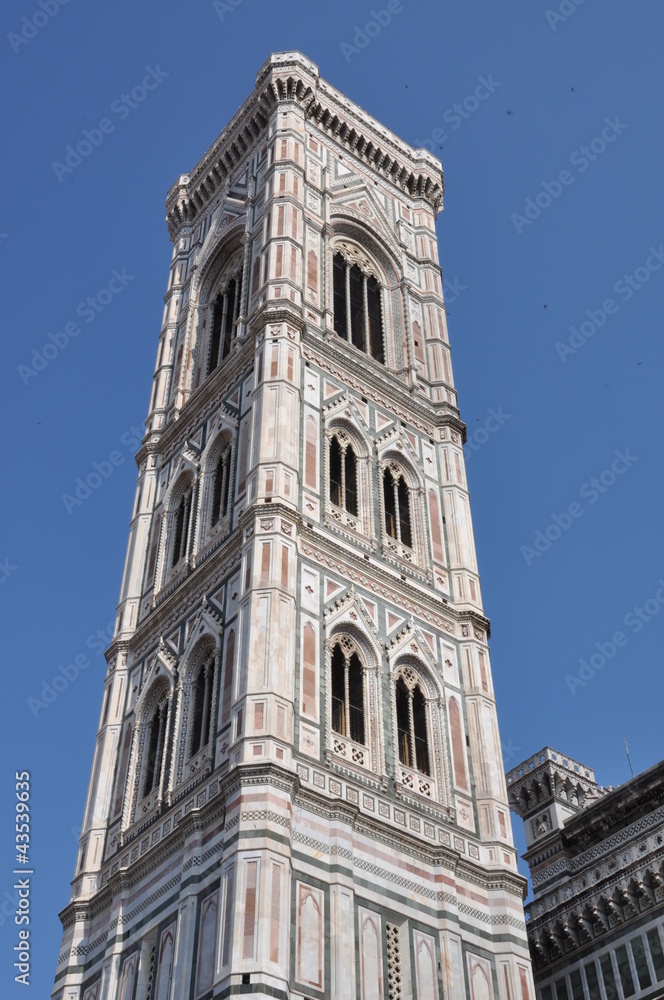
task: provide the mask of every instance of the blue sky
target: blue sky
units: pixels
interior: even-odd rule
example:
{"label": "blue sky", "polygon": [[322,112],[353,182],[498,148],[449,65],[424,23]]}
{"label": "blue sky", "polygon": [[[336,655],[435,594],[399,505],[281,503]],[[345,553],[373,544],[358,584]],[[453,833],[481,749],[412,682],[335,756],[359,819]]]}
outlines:
{"label": "blue sky", "polygon": [[[0,31],[4,181],[0,209],[0,256],[3,278],[2,447],[4,462],[0,540],[0,608],[4,620],[0,850],[0,972],[3,996],[21,995],[11,980],[14,771],[33,773],[33,995],[49,994],[61,937],[57,912],[67,901],[100,707],[107,636],[118,594],[135,481],[133,454],[147,409],[170,254],[163,204],[169,186],[196,163],[253,87],[256,72],[271,51],[299,48],[320,66],[321,75],[407,141],[440,145],[446,180],[445,209],[438,224],[456,382],[469,435],[468,472],[485,607],[493,623],[492,660],[506,764],[515,765],[547,743],[595,768],[601,784],[619,784],[630,776],[621,738],[629,740],[635,772],[661,759],[661,647],[664,634],[662,514],[662,307],[664,302],[661,5],[598,0],[501,4],[392,0],[390,23],[363,31],[382,1],[274,4],[256,0],[174,2],[99,5],[49,0],[5,4]],[[112,455],[109,475],[83,503],[67,508],[61,497]],[[36,708],[44,685],[70,666],[68,684],[46,708]],[[62,169],[68,147],[82,141],[84,129],[98,141],[87,157]],[[149,75],[149,92],[133,107],[122,98]],[[41,371],[34,354],[49,345]]]}

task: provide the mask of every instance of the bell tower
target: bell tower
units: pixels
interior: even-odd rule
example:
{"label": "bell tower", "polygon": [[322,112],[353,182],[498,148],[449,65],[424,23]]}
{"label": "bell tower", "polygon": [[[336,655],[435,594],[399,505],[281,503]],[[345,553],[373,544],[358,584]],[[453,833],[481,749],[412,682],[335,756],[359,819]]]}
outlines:
{"label": "bell tower", "polygon": [[127,552],[71,900],[61,915],[64,933],[53,995],[58,1000],[201,1000],[248,992],[263,997],[357,1000],[534,1000],[522,904],[526,882],[517,871],[506,792],[462,449],[465,436],[453,381],[435,226],[443,195],[442,164],[425,150],[414,150],[321,78],[317,67],[299,52],[274,53],[257,74],[255,89],[191,173],[180,176],[166,198],[173,252]]}

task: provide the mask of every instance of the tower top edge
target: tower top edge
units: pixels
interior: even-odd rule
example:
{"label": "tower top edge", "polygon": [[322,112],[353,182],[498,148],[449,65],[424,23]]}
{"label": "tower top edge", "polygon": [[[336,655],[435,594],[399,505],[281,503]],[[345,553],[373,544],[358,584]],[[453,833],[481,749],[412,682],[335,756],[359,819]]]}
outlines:
{"label": "tower top edge", "polygon": [[262,136],[268,120],[279,105],[296,104],[302,108],[307,119],[336,142],[401,189],[404,196],[429,202],[436,213],[441,210],[444,187],[442,162],[425,148],[414,148],[321,77],[318,66],[299,51],[273,52],[258,70],[254,88],[192,170],[179,176],[168,192],[166,200],[167,216],[171,233],[178,228],[174,214],[182,224],[180,206],[185,202],[207,203],[233,174]]}
{"label": "tower top edge", "polygon": [[517,784],[537,770],[553,765],[561,770],[568,771],[572,777],[576,775],[578,779],[593,783],[595,782],[595,773],[593,769],[567,755],[563,754],[549,746],[545,747],[508,771],[506,777],[508,787]]}

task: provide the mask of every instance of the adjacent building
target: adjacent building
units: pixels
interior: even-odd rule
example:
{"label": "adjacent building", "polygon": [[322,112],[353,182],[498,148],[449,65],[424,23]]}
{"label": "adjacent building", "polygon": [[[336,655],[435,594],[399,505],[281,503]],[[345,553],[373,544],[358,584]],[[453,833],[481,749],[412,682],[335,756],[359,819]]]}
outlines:
{"label": "adjacent building", "polygon": [[298,52],[273,54],[258,73],[254,90],[198,164],[167,195],[167,217],[173,250],[125,565],[71,900],[61,915],[64,931],[53,996],[58,1000],[201,1000],[250,992],[257,997],[356,1000],[534,1000],[523,908],[525,881],[517,871],[507,799],[463,455],[464,432],[453,381],[435,226],[443,195],[442,164],[426,151],[413,149],[319,77],[318,67]]}
{"label": "adjacent building", "polygon": [[506,774],[510,805],[524,820],[528,864],[532,875],[533,899],[525,911],[538,1000],[653,1000],[664,997],[664,761],[616,788],[598,787],[592,769],[548,747]]}

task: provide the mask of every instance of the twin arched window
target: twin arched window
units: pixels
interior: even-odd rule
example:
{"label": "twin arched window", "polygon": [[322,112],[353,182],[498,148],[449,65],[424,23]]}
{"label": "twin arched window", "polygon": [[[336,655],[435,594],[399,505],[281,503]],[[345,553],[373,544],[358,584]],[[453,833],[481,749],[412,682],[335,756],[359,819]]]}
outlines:
{"label": "twin arched window", "polygon": [[[215,691],[215,676],[216,658],[213,650],[201,656],[194,672],[188,695],[189,702],[188,722],[180,737],[184,745],[183,760],[191,760],[209,745],[213,736],[213,727]],[[144,729],[142,758],[139,763],[138,786],[138,800],[144,799],[161,788],[167,760],[168,728],[171,700],[169,691],[163,689],[163,681],[156,681],[157,685],[162,685],[162,692],[151,709],[144,724]]]}
{"label": "twin arched window", "polygon": [[333,259],[333,295],[334,329],[337,334],[362,351],[384,364],[384,348],[383,325],[380,285],[376,278],[362,270],[358,264],[350,261],[340,252],[335,252]]}
{"label": "twin arched window", "polygon": [[[343,521],[363,533],[371,532],[370,517],[367,502],[363,497],[369,487],[366,471],[362,475],[362,489],[360,489],[360,461],[356,448],[343,430],[333,432],[328,445],[328,474],[327,495],[329,503],[337,511],[329,510],[336,521]],[[413,525],[413,491],[399,465],[392,462],[383,468],[381,474],[384,524],[383,529],[386,535],[402,547],[401,553],[404,558],[412,559],[413,555],[402,550],[415,548]],[[338,515],[341,510],[352,518],[359,518],[359,524],[343,519]]]}
{"label": "twin arched window", "polygon": [[[164,559],[169,571],[174,569],[181,561],[190,557],[194,549],[194,540],[197,517],[199,487],[190,472],[185,472],[178,480],[167,506],[165,553]],[[202,515],[205,519],[202,543],[206,544],[207,534],[227,519],[231,506],[231,480],[233,473],[233,445],[226,437],[226,443],[222,445],[215,460],[214,453],[207,465],[202,481],[205,500]],[[153,542],[153,551],[150,556],[150,579],[154,571],[157,542]],[[157,522],[152,537],[157,539],[159,526]]]}
{"label": "twin arched window", "polygon": [[[415,671],[406,664],[399,669],[392,687],[396,725],[396,739],[395,756],[402,767],[397,773],[398,783],[430,797],[435,794],[435,781],[431,780],[432,762],[427,700],[422,684]],[[367,682],[365,668],[350,639],[342,636],[332,647],[329,673],[331,730],[335,735],[367,747],[373,741],[375,727],[366,716]],[[332,751],[366,768],[371,754],[356,748],[349,748],[335,738]]]}
{"label": "twin arched window", "polygon": [[399,760],[405,766],[430,776],[430,762],[425,699],[419,684],[409,687],[402,676],[396,682],[395,696]]}

